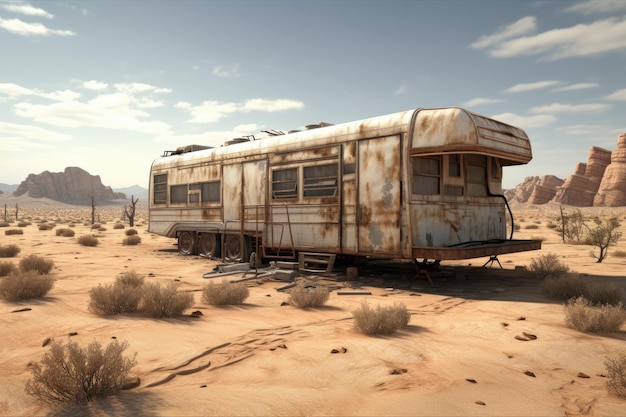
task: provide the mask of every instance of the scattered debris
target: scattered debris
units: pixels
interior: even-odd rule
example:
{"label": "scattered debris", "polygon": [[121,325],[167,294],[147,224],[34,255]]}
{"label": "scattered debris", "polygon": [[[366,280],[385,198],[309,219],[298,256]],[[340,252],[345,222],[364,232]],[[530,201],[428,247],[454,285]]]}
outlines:
{"label": "scattered debris", "polygon": [[474,379],[468,378],[466,378],[466,382],[467,381],[473,384],[475,384],[478,382]]}
{"label": "scattered debris", "polygon": [[27,308],[18,309],[16,310],[12,310],[11,313],[19,312],[30,311],[33,309],[31,308],[26,307]]}
{"label": "scattered debris", "polygon": [[475,404],[483,406],[486,406],[486,403],[482,401],[478,400],[479,401],[475,401]]}
{"label": "scattered debris", "polygon": [[531,371],[525,371],[524,374],[528,376],[533,377],[533,378],[537,376]]}
{"label": "scattered debris", "polygon": [[399,375],[407,372],[407,369],[403,368],[397,369],[399,368],[395,368],[389,371],[390,376],[391,375]]}
{"label": "scattered debris", "polygon": [[279,348],[283,349],[287,349],[287,346],[285,344],[281,344],[277,346],[269,349],[271,350],[269,351],[274,351]]}
{"label": "scattered debris", "polygon": [[576,375],[580,378],[586,379],[590,378],[590,376],[582,372],[580,372]]}
{"label": "scattered debris", "polygon": [[337,295],[372,295],[371,291],[337,291]]}
{"label": "scattered debris", "polygon": [[348,350],[344,347],[339,348],[341,349],[333,349],[331,350],[331,354],[344,353],[348,352],[346,351]]}
{"label": "scattered debris", "polygon": [[48,337],[46,338],[45,338],[42,344],[42,347],[44,347],[48,345],[48,344],[52,342],[52,338]]}
{"label": "scattered debris", "polygon": [[536,340],[537,338],[537,336],[536,335],[525,332],[521,333],[526,337],[531,340]]}
{"label": "scattered debris", "polygon": [[523,336],[517,335],[516,334],[515,339],[522,341],[530,341],[530,339]]}
{"label": "scattered debris", "polygon": [[78,332],[71,332],[67,335],[71,337],[71,336],[75,336],[78,335]]}

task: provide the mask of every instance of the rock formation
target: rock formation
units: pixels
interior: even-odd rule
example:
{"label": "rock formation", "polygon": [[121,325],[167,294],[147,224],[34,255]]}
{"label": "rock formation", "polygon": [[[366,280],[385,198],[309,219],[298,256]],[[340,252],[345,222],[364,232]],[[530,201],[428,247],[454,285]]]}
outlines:
{"label": "rock formation", "polygon": [[26,194],[30,197],[35,198],[46,198],[71,204],[91,204],[92,195],[97,203],[101,203],[118,199],[127,199],[123,193],[114,193],[110,187],[103,185],[99,176],[90,174],[86,171],[77,167],[68,167],[62,172],[53,173],[46,171],[39,174],[30,174],[18,187],[13,194],[19,196]]}
{"label": "rock formation", "polygon": [[505,195],[509,201],[536,204],[544,204],[550,202],[582,207],[593,206],[626,206],[626,133],[622,133],[618,138],[616,150],[612,152],[595,146],[590,149],[587,163],[578,163],[573,174],[564,181],[552,175],[541,177],[528,177],[512,190],[506,190]]}
{"label": "rock formation", "polygon": [[594,206],[608,206],[612,207],[619,206],[626,206],[626,133],[622,133],[617,140],[617,149],[612,152],[610,164],[606,169],[598,190],[593,202]]}

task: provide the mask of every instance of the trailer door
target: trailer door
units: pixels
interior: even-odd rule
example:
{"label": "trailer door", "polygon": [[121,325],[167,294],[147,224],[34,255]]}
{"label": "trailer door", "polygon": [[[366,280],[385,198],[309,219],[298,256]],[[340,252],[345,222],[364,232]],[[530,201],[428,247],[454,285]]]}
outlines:
{"label": "trailer door", "polygon": [[224,192],[223,201],[225,228],[228,230],[240,230],[242,227],[242,169],[242,164],[223,165],[223,186]]}
{"label": "trailer door", "polygon": [[400,179],[401,165],[400,136],[392,136],[367,140],[359,142],[358,179],[358,202],[357,215],[359,254],[401,255],[401,235],[400,231],[401,219],[401,186]]}

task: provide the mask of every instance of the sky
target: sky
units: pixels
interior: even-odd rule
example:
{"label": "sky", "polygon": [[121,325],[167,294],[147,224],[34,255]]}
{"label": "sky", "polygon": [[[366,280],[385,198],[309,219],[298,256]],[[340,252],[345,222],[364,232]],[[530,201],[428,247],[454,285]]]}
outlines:
{"label": "sky", "polygon": [[320,122],[341,123],[418,108],[458,106],[523,128],[530,137],[534,159],[527,165],[504,168],[503,186],[510,189],[529,176],[555,175],[565,179],[579,162],[586,162],[591,146],[615,150],[619,133],[626,132],[626,0],[561,1],[505,0],[363,0],[359,1],[171,0],[67,0],[25,1],[0,0],[0,183],[19,184],[31,173],[60,172],[73,165],[100,176],[103,184],[117,188],[139,185],[147,188],[150,166],[164,151],[191,144],[219,146],[230,139],[271,129],[287,131]]}

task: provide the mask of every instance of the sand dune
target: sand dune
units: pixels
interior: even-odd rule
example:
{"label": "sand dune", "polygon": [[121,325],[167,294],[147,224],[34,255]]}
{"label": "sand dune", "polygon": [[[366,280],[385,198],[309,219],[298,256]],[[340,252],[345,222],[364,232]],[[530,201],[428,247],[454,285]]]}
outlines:
{"label": "sand dune", "polygon": [[[310,280],[336,288],[366,290],[372,295],[340,295],[334,290],[325,308],[302,310],[284,304],[289,294],[275,290],[286,283],[261,278],[247,281],[251,296],[239,307],[216,307],[203,304],[199,293],[208,280],[201,277],[217,263],[198,257],[181,257],[176,253],[173,240],[149,234],[143,211],[136,228],[143,242],[136,246],[123,246],[124,230],[112,229],[121,212],[120,207],[105,207],[99,211],[105,231],[96,232],[101,243],[95,247],[82,247],[75,239],[92,231],[84,222],[90,218],[90,208],[82,209],[53,204],[30,208],[24,202],[20,217],[30,217],[33,224],[24,228],[24,235],[0,236],[0,245],[16,244],[23,250],[14,261],[33,253],[55,260],[55,286],[46,298],[15,303],[0,301],[0,370],[0,415],[8,415],[274,415],[334,415],[509,416],[582,415],[611,416],[624,415],[626,400],[607,394],[604,362],[607,356],[626,350],[626,330],[604,335],[580,333],[565,326],[562,304],[543,297],[536,281],[517,267],[529,264],[531,257],[550,252],[557,253],[573,270],[626,287],[625,258],[609,257],[599,265],[588,255],[590,246],[561,244],[559,236],[545,225],[557,214],[554,207],[515,209],[521,225],[516,238],[544,238],[543,251],[499,256],[502,267],[481,268],[486,259],[442,263],[441,271],[433,274],[433,287],[405,264],[382,264],[359,269],[359,279],[347,281],[340,273],[329,277],[306,276]],[[91,404],[58,408],[36,404],[23,390],[31,375],[27,363],[40,360],[47,348],[41,346],[47,337],[62,341],[70,339],[86,344],[95,339],[107,344],[113,337],[129,342],[128,354],[137,352],[137,363],[132,372],[141,379],[141,386]],[[148,319],[136,314],[103,318],[88,312],[89,290],[98,284],[113,282],[119,273],[133,269],[151,281],[165,283],[177,280],[181,291],[192,291],[196,301],[191,311],[201,311],[200,318]],[[403,302],[412,314],[409,327],[391,336],[367,336],[354,332],[351,312],[365,300],[373,306]],[[74,220],[75,238],[56,237],[54,230],[39,231],[35,222],[45,219],[63,228]],[[626,209],[610,212],[624,220]],[[527,224],[538,224],[538,229],[524,229]]]}

